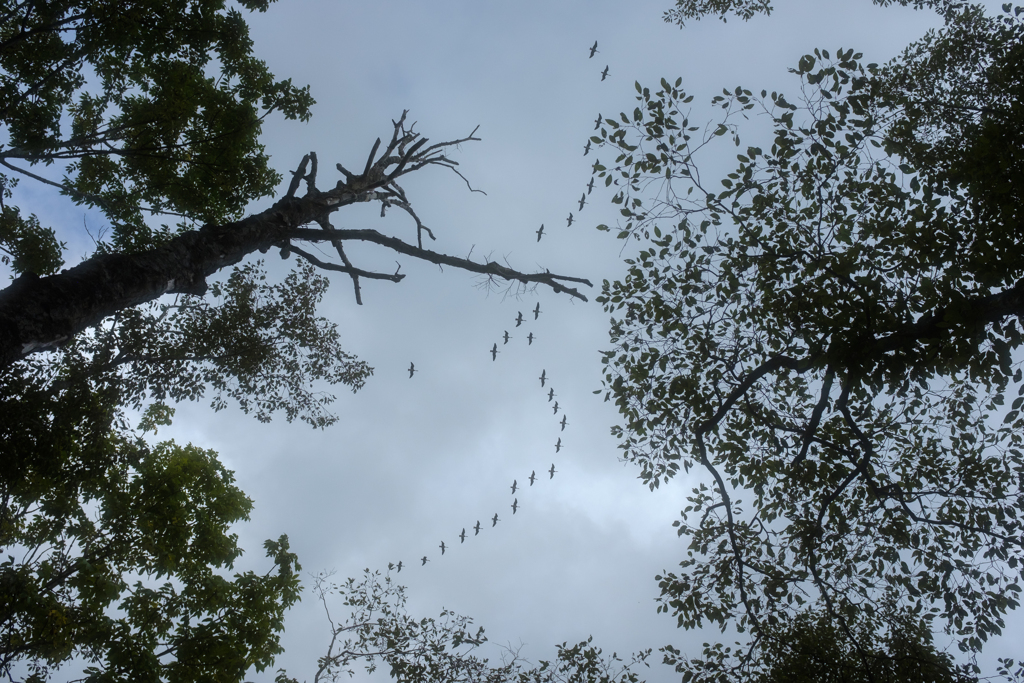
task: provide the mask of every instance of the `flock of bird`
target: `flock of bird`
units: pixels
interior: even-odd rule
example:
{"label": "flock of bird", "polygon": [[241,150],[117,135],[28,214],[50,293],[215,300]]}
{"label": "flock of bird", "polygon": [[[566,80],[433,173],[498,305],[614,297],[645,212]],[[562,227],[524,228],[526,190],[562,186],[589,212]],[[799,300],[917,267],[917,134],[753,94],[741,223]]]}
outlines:
{"label": "flock of bird", "polygon": [[[538,379],[542,389],[547,388],[546,394],[548,403],[552,403],[553,414],[557,415],[560,409],[559,402],[555,400],[556,394],[553,387],[547,386],[549,379],[546,369],[542,369],[541,373]],[[521,506],[518,501],[516,494],[520,487],[516,478],[511,485],[511,494],[514,498],[510,505],[514,516]],[[389,570],[400,572],[406,564],[401,560],[396,563],[388,563]],[[519,327],[526,321],[521,310],[514,319],[515,327]],[[564,432],[568,422],[567,417],[563,411],[561,420],[557,423],[560,427],[560,431]],[[528,478],[530,488],[534,485],[538,478],[536,470],[532,470]],[[469,528],[474,532],[473,536],[479,535],[482,525],[478,519],[475,524]],[[492,360],[496,360],[497,354],[500,352],[496,341],[490,350]],[[553,462],[547,471],[550,481],[558,471]],[[539,301],[531,312],[534,314],[534,321],[538,320],[541,312]],[[564,446],[560,435],[554,445],[556,455]],[[497,511],[490,519],[493,529],[501,520]],[[460,544],[465,542],[468,535],[465,527],[457,536],[460,540]],[[502,336],[504,345],[514,338],[506,329]],[[410,380],[418,371],[412,361],[408,369]],[[442,540],[439,546],[442,557],[450,547]],[[532,331],[528,334],[527,339],[530,346],[536,338]],[[432,560],[425,555],[420,560],[422,567]]]}
{"label": "flock of bird", "polygon": [[[511,504],[512,514],[515,515],[520,507],[516,493],[519,489],[518,480],[514,479],[511,485],[511,493],[513,500]],[[578,211],[582,211],[586,203],[587,196],[593,191],[594,181],[592,177],[578,203]],[[558,401],[554,400],[556,395],[553,387],[548,387],[547,397],[548,403],[552,403],[553,414],[557,415],[560,408]],[[388,568],[400,573],[405,564],[400,560],[396,563],[389,563]],[[542,369],[539,379],[541,388],[545,388],[548,378],[546,370]],[[500,351],[495,341],[489,352],[492,358],[495,362]],[[526,321],[521,310],[514,320],[516,329]],[[561,420],[557,423],[563,433],[568,423],[567,417],[563,411]],[[515,337],[505,329],[502,336],[503,346]],[[473,530],[473,536],[479,535],[482,525],[478,519],[475,524],[469,528]],[[561,435],[554,444],[555,454],[559,453],[563,447]],[[531,488],[538,478],[534,469],[527,479]],[[532,311],[535,321],[538,320],[541,312],[539,301]],[[468,535],[465,527],[457,536],[461,544],[465,542]],[[557,472],[554,462],[547,471],[550,481]],[[411,361],[408,370],[410,380],[418,371]],[[501,520],[497,512],[490,519],[493,529]],[[589,59],[598,53],[596,41],[589,49]],[[544,234],[545,227],[543,223],[536,232],[538,243]],[[450,547],[442,540],[439,546],[442,557]],[[530,347],[537,337],[530,331],[526,338]],[[601,80],[605,81],[610,72],[607,65],[601,73]],[[591,151],[591,142],[588,138],[584,151],[584,157]],[[422,567],[432,560],[425,554],[420,560]],[[595,131],[600,127],[603,118],[599,115],[595,122]],[[570,212],[566,224],[571,227],[575,216]]]}
{"label": "flock of bird", "polygon": [[[399,574],[404,566],[404,561],[400,560],[396,563],[389,563],[389,569],[394,570]],[[468,536],[465,526],[457,536],[460,540],[460,544],[465,542]],[[475,524],[471,528],[474,532],[474,536],[479,535],[482,525],[478,519]],[[516,496],[511,505],[513,516],[517,512],[520,506]],[[444,555],[449,546],[442,540],[438,547],[440,548],[442,557]],[[557,471],[553,462],[551,466],[547,471],[551,480]],[[531,488],[537,478],[535,469],[528,478]],[[497,512],[491,518],[492,528],[496,526],[500,519]],[[513,497],[518,489],[518,482],[514,479],[511,487]],[[424,555],[420,560],[421,566],[425,566],[430,560],[428,556]]]}
{"label": "flock of bird", "polygon": [[[514,338],[506,329],[502,334],[503,341],[503,345],[507,345],[510,340]],[[492,361],[496,361],[497,355],[499,352],[496,341],[489,352],[492,356]],[[519,311],[515,319],[516,327],[520,327],[525,320],[521,311]],[[539,301],[533,310],[534,320],[538,319],[541,312]],[[531,330],[527,336],[528,345],[532,345],[533,341],[537,338]]]}
{"label": "flock of bird", "polygon": [[[405,564],[400,560],[396,563],[389,563],[389,569],[400,573]],[[478,519],[475,524],[470,527],[474,532],[473,536],[479,535],[482,525]],[[520,507],[517,497],[514,497],[511,507],[514,516]],[[457,536],[462,544],[468,536],[465,526]],[[538,478],[535,469],[528,478],[531,488]],[[492,529],[501,520],[497,512],[491,517]],[[554,462],[547,471],[551,480],[557,472]],[[519,488],[518,481],[514,478],[511,488],[513,497]],[[439,546],[443,557],[449,546],[442,540]],[[421,566],[425,566],[431,559],[425,554],[420,560]],[[556,445],[556,453],[561,447],[560,437]]]}
{"label": "flock of bird", "polygon": [[[586,203],[587,196],[592,192],[594,185],[594,180],[592,177],[587,186],[587,191],[583,193],[578,203],[578,212],[583,210]],[[544,234],[545,226],[543,223],[536,232],[538,243]],[[597,51],[598,42],[596,40],[594,45],[590,47],[590,54],[589,58],[593,58]],[[587,156],[591,150],[592,142],[589,138],[584,149],[584,156]],[[601,74],[601,80],[605,81],[609,74],[609,68],[607,65]],[[574,221],[574,215],[570,211],[567,221],[567,227],[571,227]],[[595,122],[595,131],[600,128],[603,118],[599,115]]]}

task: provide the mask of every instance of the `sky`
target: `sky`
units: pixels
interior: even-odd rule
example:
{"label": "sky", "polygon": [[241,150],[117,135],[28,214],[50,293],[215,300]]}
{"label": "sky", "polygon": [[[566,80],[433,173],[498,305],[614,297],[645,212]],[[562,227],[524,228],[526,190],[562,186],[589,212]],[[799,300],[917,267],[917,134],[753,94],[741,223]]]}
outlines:
{"label": "sky", "polygon": [[[363,306],[356,306],[348,278],[335,277],[321,313],[339,324],[345,346],[376,369],[359,393],[337,389],[339,423],[323,431],[280,419],[264,425],[232,408],[215,413],[204,403],[179,405],[175,423],[164,435],[216,450],[256,505],[251,520],[235,529],[247,553],[238,568],[264,570],[262,540],[288,534],[306,577],[325,570],[342,579],[404,561],[398,581],[408,587],[411,614],[436,617],[443,607],[473,617],[496,646],[481,654],[499,659],[504,645],[533,661],[554,656],[554,645],[594,637],[594,644],[621,655],[670,643],[693,655],[718,632],[679,632],[672,617],[655,613],[656,573],[676,569],[686,550],[672,527],[695,480],[682,476],[653,493],[637,479],[638,468],[622,462],[610,429],[618,414],[601,396],[600,351],[608,346],[608,316],[594,300],[602,281],[624,275],[624,244],[594,226],[617,223],[610,192],[597,187],[581,212],[576,204],[601,153],[583,154],[596,117],[634,108],[634,80],[655,89],[660,79],[682,77],[684,89],[694,95],[692,121],[711,120],[710,99],[724,87],[797,93],[797,80],[786,71],[814,48],[856,48],[869,61],[884,62],[937,21],[932,14],[899,8],[878,8],[863,0],[779,0],[775,14],[748,22],[705,20],[680,29],[660,21],[670,0],[560,0],[556,2],[469,0],[345,2],[334,0],[289,0],[248,18],[257,55],[279,76],[310,85],[317,102],[309,124],[270,119],[263,138],[276,170],[287,173],[310,150],[319,154],[322,187],[332,185],[334,163],[360,167],[376,137],[389,138],[392,121],[407,109],[418,130],[434,141],[464,137],[477,126],[481,141],[462,145],[455,157],[475,194],[453,173],[426,168],[402,183],[419,215],[438,237],[432,249],[591,279],[587,303],[543,289],[530,292],[485,287],[476,276],[363,247],[348,250],[357,267],[393,270],[396,259],[407,276],[400,284],[363,281]],[[310,681],[331,636],[323,609],[309,592],[287,616],[280,667],[299,680]],[[383,221],[374,207],[353,207],[335,215],[335,228],[379,228],[413,241],[414,225],[395,210]],[[88,248],[80,208],[50,206],[50,219],[68,226],[69,262]],[[984,661],[1015,654],[1005,638],[989,645]],[[643,674],[650,681],[677,681],[675,673],[656,664]],[[270,253],[266,263],[281,277],[291,264]],[[479,520],[485,528],[460,543],[457,534]],[[757,122],[751,122],[749,144],[757,142]],[[723,159],[735,159],[730,145],[722,145]],[[356,681],[385,679],[357,672]],[[267,671],[248,680],[270,681]]]}

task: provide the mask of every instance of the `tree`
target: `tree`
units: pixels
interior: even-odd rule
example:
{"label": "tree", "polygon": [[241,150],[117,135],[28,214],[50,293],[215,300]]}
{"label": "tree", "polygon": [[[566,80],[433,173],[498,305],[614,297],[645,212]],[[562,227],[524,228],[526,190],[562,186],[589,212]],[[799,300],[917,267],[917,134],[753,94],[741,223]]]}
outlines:
{"label": "tree", "polygon": [[[666,11],[663,18],[668,23],[674,23],[683,28],[687,20],[698,20],[709,15],[716,15],[725,23],[729,13],[748,21],[757,14],[770,15],[774,8],[770,0],[676,0],[676,6]],[[927,7],[941,10],[954,4],[953,0],[871,0],[875,5],[884,6],[896,4],[922,9]]]}
{"label": "tree", "polygon": [[[368,241],[417,258],[527,285],[545,284],[557,292],[587,299],[567,282],[590,284],[587,280],[549,272],[522,273],[495,262],[480,263],[431,251],[422,247],[423,234],[434,237],[416,215],[397,179],[432,164],[454,169],[456,164],[442,154],[446,148],[475,138],[471,137],[427,146],[427,140],[406,127],[403,113],[381,158],[375,157],[381,141],[374,143],[362,174],[354,174],[337,165],[346,178],[329,191],[318,190],[316,154],[306,155],[295,173],[286,196],[266,211],[236,222],[206,225],[198,231],[187,230],[150,249],[115,253],[102,253],[62,273],[41,278],[26,273],[0,294],[0,365],[9,364],[30,353],[53,348],[118,311],[176,293],[203,295],[207,290],[206,277],[259,250],[265,252],[275,245],[286,259],[292,252],[318,267],[347,274],[353,279],[356,299],[361,302],[360,277],[400,282],[405,275],[367,271],[354,266],[345,254],[343,244],[347,241]],[[418,241],[416,246],[375,230],[336,230],[330,223],[328,215],[353,203],[380,200],[383,212],[391,205],[407,211],[416,221]],[[327,263],[294,244],[293,241],[330,242],[336,249],[343,264]],[[307,183],[304,197],[294,196],[303,179]],[[314,222],[321,226],[315,229],[303,227]]]}
{"label": "tree", "polygon": [[[401,281],[401,273],[377,273],[356,268],[344,253],[345,241],[373,242],[402,254],[529,286],[540,283],[575,296],[583,296],[566,282],[589,284],[586,280],[542,272],[527,275],[496,263],[481,264],[423,249],[423,235],[434,237],[417,215],[397,180],[427,166],[442,166],[457,172],[457,163],[445,156],[447,149],[474,137],[429,145],[402,116],[394,124],[391,140],[379,158],[380,139],[374,144],[361,174],[337,166],[344,179],[327,191],[318,190],[316,155],[305,155],[284,198],[264,213],[238,221],[250,200],[271,194],[281,177],[269,168],[258,137],[262,120],[274,110],[305,121],[313,101],[307,90],[276,80],[253,55],[246,25],[237,10],[225,11],[223,0],[181,0],[177,2],[84,0],[51,6],[10,0],[3,5],[4,26],[0,44],[0,117],[10,133],[0,164],[17,176],[0,175],[0,252],[22,277],[0,294],[0,366],[31,353],[56,347],[116,312],[172,293],[205,294],[207,277],[257,251],[279,246],[285,258],[292,252],[319,267],[348,274],[353,279],[356,301],[361,303],[359,277]],[[112,224],[112,238],[95,257],[55,276],[63,260],[54,232],[1,201],[11,198],[21,176],[52,185],[77,202],[100,209]],[[406,211],[416,223],[416,245],[373,230],[334,230],[328,215],[348,205],[373,200]],[[342,263],[325,263],[292,243],[300,240],[332,243]],[[15,164],[66,164],[64,181],[57,183]],[[177,229],[149,227],[142,214],[176,217]],[[263,11],[270,4],[265,0],[247,0],[242,6]],[[95,72],[96,84],[85,80],[87,71]],[[303,180],[306,184],[305,196],[295,196]],[[216,80],[206,73],[218,69]]]}
{"label": "tree", "polygon": [[[243,15],[220,0],[179,0],[169,3],[146,0],[74,0],[58,3],[6,0],[0,5],[0,113],[8,138],[0,154],[0,164],[12,175],[0,174],[4,200],[10,199],[22,177],[53,185],[77,202],[100,209],[112,225],[112,250],[144,249],[169,234],[167,227],[155,231],[143,221],[143,214],[171,215],[188,225],[191,221],[219,222],[238,217],[251,200],[271,194],[281,177],[269,167],[258,138],[264,118],[276,110],[289,119],[307,120],[312,101],[307,88],[295,88],[289,80],[277,81],[254,55]],[[52,232],[5,203],[2,246],[18,272],[55,273],[62,260]],[[67,164],[61,182],[48,180],[24,168],[24,164]],[[245,0],[238,4],[251,11],[266,11],[269,0]],[[25,250],[24,238],[38,248]]]}
{"label": "tree", "polygon": [[[759,680],[764,662],[794,662],[772,635],[813,624],[824,614],[845,643],[835,646],[869,662],[886,636],[885,615],[899,615],[904,631],[923,635],[942,627],[969,654],[1004,627],[1003,614],[1019,605],[1024,461],[1019,313],[1024,312],[1024,260],[1019,235],[1022,7],[988,18],[978,7],[942,4],[946,27],[916,43],[889,66],[863,65],[854,50],[816,51],[799,62],[802,102],[794,105],[782,94],[735,89],[713,99],[724,117],[703,129],[688,121],[690,96],[665,79],[655,94],[637,83],[639,105],[630,116],[608,119],[593,143],[617,153],[614,165],[595,165],[595,174],[616,185],[624,223],[618,234],[642,244],[624,280],[604,284],[600,300],[613,315],[605,397],[616,402],[625,422],[614,431],[652,489],[695,466],[703,473],[677,526],[690,543],[680,571],[660,575],[661,610],[675,614],[682,628],[730,624],[751,638],[733,651],[710,645],[703,660],[674,659],[687,680]],[[730,137],[739,150],[737,168],[712,188],[699,171],[698,157]],[[769,118],[775,135],[762,146],[740,146],[739,120],[755,113]]]}
{"label": "tree", "polygon": [[[498,666],[475,653],[488,641],[481,626],[473,630],[473,619],[444,609],[437,619],[412,617],[406,610],[406,588],[396,583],[391,575],[392,566],[385,575],[367,570],[360,581],[349,577],[343,584],[334,584],[329,573],[318,574],[312,590],[324,607],[331,631],[331,640],[325,655],[319,659],[313,682],[336,681],[344,676],[351,677],[358,663],[371,673],[381,665],[386,665],[392,678],[401,683],[585,683],[636,683],[640,680],[634,669],[645,664],[651,650],[636,655],[626,664],[614,653],[608,657],[588,640],[572,646],[564,643],[557,647],[556,659],[532,667],[514,650],[506,649]],[[330,599],[335,592],[352,612],[344,622],[337,623],[331,618]],[[280,670],[276,683],[298,683]]]}
{"label": "tree", "polygon": [[[166,442],[150,446],[129,428],[122,407],[145,396],[145,387],[114,371],[126,358],[101,354],[105,338],[122,333],[121,350],[139,353],[169,340],[139,338],[141,312],[132,309],[121,323],[70,343],[59,353],[6,365],[0,373],[0,544],[8,557],[0,566],[0,671],[39,682],[73,659],[85,666],[88,680],[239,680],[249,667],[266,668],[278,652],[284,611],[298,596],[297,564],[285,537],[265,544],[272,567],[265,573],[226,574],[241,553],[227,527],[247,518],[251,504],[210,450]],[[99,208],[112,224],[112,242],[100,246],[103,253],[142,251],[170,238],[170,228],[151,229],[142,219],[142,211],[214,221],[236,217],[248,201],[267,194],[279,180],[257,142],[261,120],[272,111],[305,120],[312,100],[306,91],[275,80],[252,54],[246,26],[237,10],[225,11],[223,2],[93,2],[3,2],[0,23],[0,112],[8,137],[0,153],[0,163],[11,175],[0,175],[0,258],[22,276],[13,289],[59,269],[64,260],[54,231],[10,203],[22,177],[55,185],[75,201]],[[177,313],[200,321],[210,310],[195,303],[163,312],[165,325]],[[49,181],[24,166],[66,164],[63,182]],[[170,408],[156,404],[143,422],[151,430],[170,419]],[[187,330],[194,341],[219,334],[210,328]],[[220,64],[218,81],[206,75],[211,57]],[[266,2],[242,2],[248,9],[266,9]],[[5,319],[1,334],[13,334]]]}
{"label": "tree", "polygon": [[[587,280],[545,272],[523,273],[496,263],[480,263],[424,249],[423,236],[435,237],[415,212],[398,180],[431,165],[459,172],[447,150],[474,137],[429,144],[402,115],[393,125],[389,143],[374,143],[360,174],[336,165],[342,179],[328,190],[319,190],[316,154],[304,155],[280,200],[262,214],[241,218],[249,201],[272,194],[282,177],[271,169],[259,141],[261,122],[274,111],[304,121],[313,101],[307,90],[274,78],[254,55],[243,17],[220,0],[74,0],[58,3],[10,0],[0,3],[0,117],[8,135],[0,153],[0,256],[18,276],[0,295],[0,544],[10,554],[0,568],[0,672],[10,676],[28,666],[31,681],[44,680],[69,661],[85,662],[87,680],[240,680],[251,665],[260,670],[274,661],[284,610],[298,598],[297,563],[284,537],[266,543],[271,570],[226,577],[241,552],[228,526],[246,518],[251,504],[210,450],[149,441],[143,435],[168,422],[173,412],[167,402],[211,396],[218,410],[230,399],[263,421],[279,411],[322,428],[338,419],[326,409],[334,397],[311,389],[318,379],[359,389],[373,369],[342,349],[336,326],[315,313],[328,285],[319,269],[350,276],[358,304],[364,279],[402,280],[403,274],[361,270],[345,255],[345,242],[371,242],[405,255],[532,287],[538,284],[585,299],[573,285]],[[97,253],[67,270],[55,231],[15,205],[21,179],[52,185],[74,202],[98,209],[111,224],[110,239],[97,244]],[[374,230],[335,230],[328,217],[345,206],[369,201],[406,212],[416,226],[414,243]],[[282,282],[269,282],[260,261],[241,261],[273,247],[302,261]],[[331,243],[340,262],[326,262],[300,246],[302,241]],[[126,410],[143,410],[142,424],[132,430]],[[61,181],[46,179],[38,166],[59,168]],[[246,10],[266,10],[266,0],[242,0]]]}
{"label": "tree", "polygon": [[[0,541],[8,556],[0,565],[0,672],[12,680],[19,671],[27,681],[48,681],[54,670],[74,658],[85,667],[85,681],[191,681],[208,679],[240,681],[248,668],[264,669],[280,651],[279,638],[285,609],[299,598],[298,565],[285,536],[265,544],[273,566],[262,576],[251,571],[224,576],[242,552],[228,526],[247,518],[252,505],[211,451],[167,441],[151,447],[125,426],[114,392],[82,382],[69,382],[64,389],[46,391],[41,373],[23,364],[3,374],[0,435],[4,464],[0,485]],[[168,409],[149,410],[142,427],[153,431],[170,420]]]}
{"label": "tree", "polygon": [[[760,631],[760,659],[750,667],[745,679],[762,683],[845,683],[866,682],[977,683],[978,679],[969,673],[967,665],[956,666],[948,653],[937,651],[933,643],[933,633],[911,614],[901,614],[896,610],[886,608],[884,616],[855,615],[846,626],[854,635],[854,639],[849,638],[825,610],[808,610],[800,612]],[[705,644],[702,659],[687,659],[677,648],[665,647],[665,662],[697,679],[721,676],[730,650],[719,644]]]}

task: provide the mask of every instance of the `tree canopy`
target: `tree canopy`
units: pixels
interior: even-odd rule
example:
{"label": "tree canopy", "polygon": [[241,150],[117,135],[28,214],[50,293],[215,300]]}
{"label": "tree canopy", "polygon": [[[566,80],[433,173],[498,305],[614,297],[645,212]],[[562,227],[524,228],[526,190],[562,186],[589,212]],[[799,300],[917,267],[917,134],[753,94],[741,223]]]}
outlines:
{"label": "tree canopy", "polygon": [[[251,666],[263,670],[280,651],[279,639],[285,609],[299,598],[298,565],[285,536],[265,544],[273,565],[264,575],[249,571],[228,575],[241,551],[229,525],[247,519],[252,506],[212,451],[168,441],[151,446],[126,424],[116,390],[75,378],[70,370],[44,367],[40,363],[7,369],[0,384],[0,451],[5,456],[0,486],[0,543],[8,556],[0,565],[0,672],[7,677],[18,671],[30,681],[49,680],[57,668],[74,658],[85,667],[86,680],[192,681],[210,678],[239,681]],[[169,420],[170,410],[159,407],[148,410],[140,428],[154,431]],[[45,382],[55,369],[55,381]]]}
{"label": "tree canopy", "polygon": [[[935,627],[947,631],[966,652],[976,652],[1004,627],[1004,614],[1019,606],[1024,468],[1020,315],[1024,310],[1024,261],[1020,233],[1022,7],[987,17],[978,6],[942,4],[945,27],[926,36],[886,67],[865,63],[853,49],[814,50],[794,70],[802,97],[735,88],[713,99],[722,117],[705,127],[693,123],[681,79],[653,91],[636,83],[638,105],[632,113],[606,119],[592,143],[617,155],[613,164],[595,164],[595,174],[617,188],[623,223],[617,234],[641,245],[625,279],[604,283],[600,300],[614,316],[606,362],[606,397],[616,403],[625,422],[615,430],[626,458],[637,463],[652,489],[695,467],[700,474],[677,527],[690,544],[679,570],[660,575],[661,610],[675,614],[681,627],[733,626],[751,638],[734,650],[710,645],[699,660],[668,651],[685,680],[762,680],[777,661],[792,667],[805,655],[788,654],[778,633],[801,633],[816,622],[845,643],[834,646],[863,662],[860,675],[870,679],[868,661],[887,658],[895,667],[907,648],[884,642],[898,631],[927,634]],[[711,185],[699,163],[730,140],[737,149],[735,170]],[[773,137],[755,145],[741,143],[742,121],[756,114],[772,122]],[[681,4],[696,13],[748,7],[745,3]]]}
{"label": "tree canopy", "polygon": [[[219,222],[240,217],[248,202],[271,193],[282,177],[270,168],[259,139],[263,120],[275,110],[290,119],[307,120],[313,101],[307,88],[295,88],[289,80],[278,81],[255,56],[242,13],[220,0],[130,1],[92,0],[52,3],[5,0],[0,9],[0,114],[8,135],[0,152],[0,182],[5,202],[15,199],[19,181],[26,178],[55,185],[77,202],[100,209],[111,223],[111,249],[128,249],[149,247],[160,233],[144,221],[144,213],[169,215],[183,222]],[[5,203],[2,247],[17,272],[52,273],[63,262],[52,236],[40,250],[40,240],[53,233]],[[62,181],[46,180],[25,166],[61,164]],[[252,11],[266,11],[269,0],[244,0],[238,5]]]}
{"label": "tree canopy", "polygon": [[[244,209],[254,199],[272,195],[282,176],[270,168],[259,137],[263,120],[275,111],[291,119],[307,120],[313,100],[307,90],[276,79],[254,55],[243,16],[221,0],[181,0],[177,2],[84,0],[68,3],[6,2],[0,10],[0,118],[9,136],[0,151],[0,214],[0,255],[22,278],[0,293],[0,364],[8,364],[30,353],[54,348],[117,312],[174,293],[206,294],[206,278],[256,252],[278,246],[284,258],[293,253],[320,268],[345,273],[353,279],[356,301],[361,303],[360,278],[402,281],[403,274],[371,272],[354,265],[343,250],[346,242],[373,243],[401,254],[529,286],[544,284],[557,291],[585,298],[570,283],[590,284],[584,279],[543,272],[523,273],[495,262],[481,263],[424,249],[423,238],[435,235],[419,218],[398,180],[431,165],[459,172],[448,151],[473,136],[430,144],[401,114],[383,151],[378,137],[360,174],[337,164],[341,178],[331,190],[319,188],[316,153],[304,155],[281,200],[265,212],[241,220]],[[18,183],[25,179],[53,186],[76,202],[99,209],[111,223],[110,237],[92,258],[58,274],[64,255],[53,230],[33,215],[23,216],[17,202]],[[335,231],[329,215],[347,206],[369,200],[407,212],[415,225],[415,245],[375,230]],[[341,262],[327,263],[295,245],[300,241],[331,243]],[[49,180],[30,167],[60,165],[62,181]],[[268,0],[247,0],[244,9],[264,11]],[[176,226],[152,223],[172,218]],[[305,194],[295,196],[304,180]]]}
{"label": "tree canopy", "polygon": [[[590,639],[570,646],[566,641],[558,646],[554,660],[543,660],[533,666],[510,647],[505,647],[500,663],[493,663],[476,653],[488,640],[482,626],[474,630],[472,618],[443,609],[437,618],[416,618],[408,614],[406,589],[395,581],[392,564],[385,574],[365,570],[361,580],[350,578],[339,584],[333,583],[331,573],[319,573],[314,582],[313,593],[324,606],[330,624],[331,636],[327,651],[319,660],[313,683],[342,680],[353,675],[360,664],[369,674],[385,666],[393,680],[404,683],[637,683],[641,680],[637,670],[644,666],[652,650],[636,654],[626,663],[617,654],[605,655]],[[335,594],[350,612],[343,622],[336,622],[330,617]],[[276,683],[299,683],[281,671],[276,679]]]}
{"label": "tree canopy", "polygon": [[[449,151],[474,135],[431,143],[401,114],[355,172],[337,163],[338,180],[326,183],[315,152],[301,156],[278,201],[264,212],[242,217],[251,200],[272,195],[283,177],[271,168],[259,138],[263,121],[273,113],[304,121],[313,102],[308,90],[275,78],[254,54],[243,15],[222,0],[40,2],[11,0],[0,4],[0,117],[6,136],[0,147],[0,257],[16,276],[0,296],[0,540],[8,559],[0,565],[0,673],[41,682],[72,661],[86,666],[85,680],[241,680],[250,666],[262,671],[279,652],[283,613],[298,597],[297,563],[285,536],[265,543],[270,567],[265,573],[231,572],[242,551],[229,527],[247,518],[252,505],[211,450],[147,437],[171,419],[173,401],[209,398],[216,410],[232,401],[264,422],[277,413],[324,428],[338,419],[327,409],[335,397],[314,387],[318,380],[359,390],[373,369],[343,349],[336,325],[316,314],[328,286],[322,271],[340,272],[351,280],[357,303],[365,280],[402,281],[403,273],[364,270],[348,258],[345,243],[371,243],[401,255],[585,299],[575,286],[589,281],[544,270],[534,273],[432,251],[423,242],[435,236],[420,218],[399,182],[410,173],[437,166],[461,176]],[[90,257],[67,268],[56,230],[22,211],[24,183],[35,183],[101,213],[111,229]],[[368,201],[410,216],[412,240],[374,230],[336,230],[329,217],[343,208]],[[300,262],[281,282],[270,280],[256,253],[273,249]],[[337,254],[336,263],[312,253],[303,243],[328,243]],[[268,1],[242,0],[240,8],[262,12]],[[145,416],[133,429],[131,409]]]}
{"label": "tree canopy", "polygon": [[[664,13],[663,17],[666,22],[678,24],[681,28],[688,20],[698,20],[709,15],[716,15],[725,23],[730,14],[745,20],[749,20],[758,14],[770,15],[774,8],[771,0],[676,0],[675,6]],[[957,0],[872,0],[873,4],[884,6],[896,5],[909,6],[919,9],[932,8],[940,11],[944,8],[956,4]]]}

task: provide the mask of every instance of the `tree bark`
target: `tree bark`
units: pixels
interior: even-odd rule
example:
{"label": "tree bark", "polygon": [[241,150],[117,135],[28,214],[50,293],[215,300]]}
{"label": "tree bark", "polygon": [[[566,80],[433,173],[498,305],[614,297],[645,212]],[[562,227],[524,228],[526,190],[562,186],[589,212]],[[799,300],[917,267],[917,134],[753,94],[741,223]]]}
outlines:
{"label": "tree bark", "polygon": [[[185,232],[154,248],[134,253],[100,254],[58,274],[46,277],[23,275],[0,293],[0,369],[37,351],[52,350],[121,309],[152,301],[165,294],[185,293],[201,295],[207,291],[207,277],[259,250],[264,252],[275,245],[287,249],[290,239],[335,242],[346,239],[370,241],[414,257],[527,284],[546,284],[556,291],[587,300],[578,290],[561,284],[566,281],[590,284],[587,280],[548,273],[522,273],[496,263],[482,264],[433,252],[372,230],[350,231],[299,229],[312,223],[325,224],[330,213],[349,204],[381,198],[386,192],[355,191],[342,182],[334,189],[323,193],[312,189],[305,197],[286,196],[267,210],[235,222]],[[372,277],[400,281],[404,275],[369,273],[349,265],[327,264],[316,261],[316,265],[360,277]],[[296,253],[311,258],[298,249]]]}
{"label": "tree bark", "polygon": [[36,351],[51,350],[121,309],[151,301],[167,293],[204,294],[207,288],[206,278],[221,269],[234,264],[258,249],[266,250],[276,242],[282,241],[291,229],[315,220],[340,201],[325,195],[304,198],[286,197],[264,212],[228,224],[203,226],[200,230],[185,232],[152,249],[134,253],[99,254],[72,268],[48,277],[22,275],[0,293],[0,368]]}

